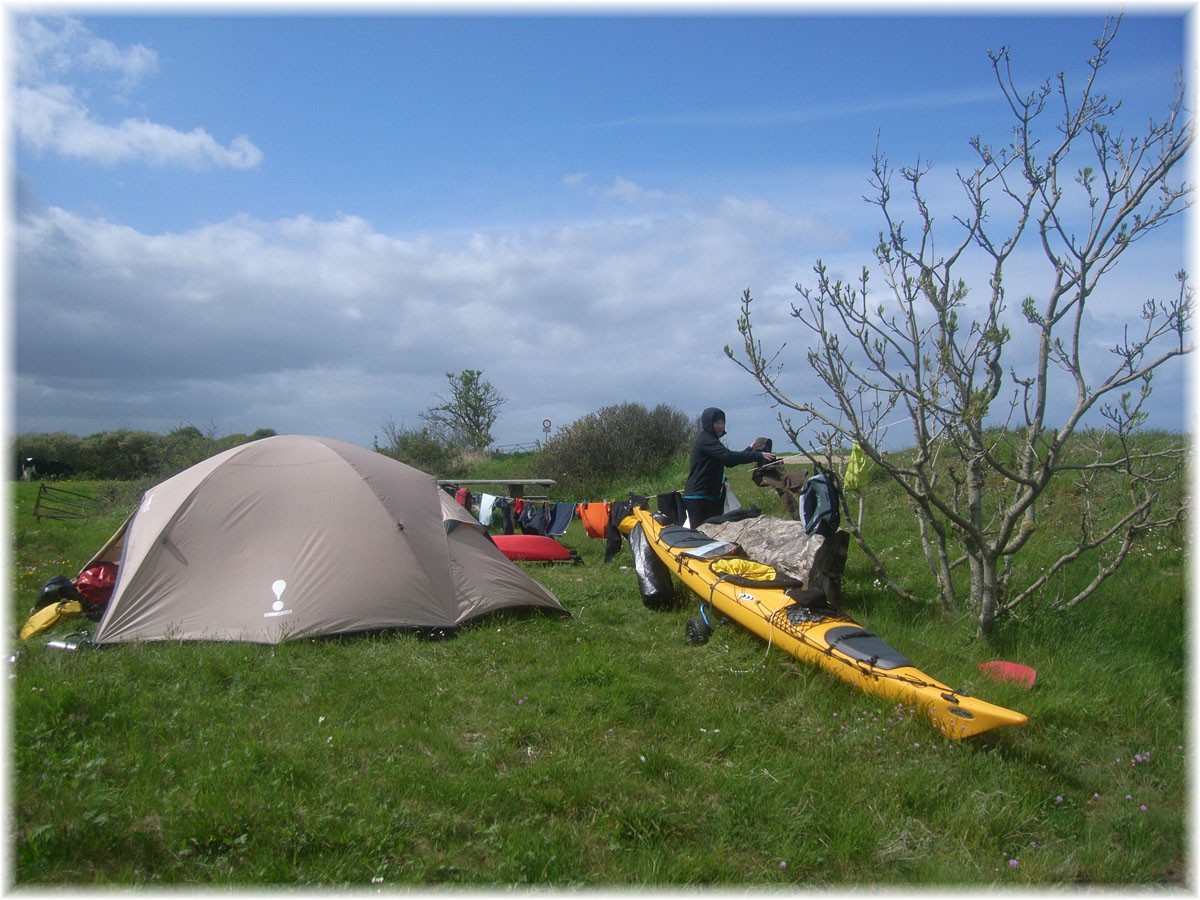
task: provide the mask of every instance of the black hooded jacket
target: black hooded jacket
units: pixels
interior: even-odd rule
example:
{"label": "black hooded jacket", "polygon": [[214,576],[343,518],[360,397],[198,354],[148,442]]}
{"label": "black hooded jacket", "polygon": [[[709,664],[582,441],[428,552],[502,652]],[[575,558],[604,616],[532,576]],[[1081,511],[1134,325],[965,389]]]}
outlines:
{"label": "black hooded jacket", "polygon": [[684,497],[702,497],[719,500],[724,468],[747,463],[765,461],[764,452],[754,450],[734,451],[725,446],[715,432],[713,425],[714,420],[725,420],[725,414],[721,409],[711,407],[704,410],[701,416],[701,430],[693,445],[688,478],[683,493]]}

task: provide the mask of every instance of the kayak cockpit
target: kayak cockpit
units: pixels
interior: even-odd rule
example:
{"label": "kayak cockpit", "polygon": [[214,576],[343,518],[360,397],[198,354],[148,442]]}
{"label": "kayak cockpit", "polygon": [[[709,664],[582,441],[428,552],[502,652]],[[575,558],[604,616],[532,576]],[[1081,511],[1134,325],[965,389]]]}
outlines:
{"label": "kayak cockpit", "polygon": [[825,633],[824,638],[831,650],[836,650],[858,661],[866,663],[875,668],[886,670],[913,666],[907,658],[876,635],[856,625],[845,625],[831,628]]}

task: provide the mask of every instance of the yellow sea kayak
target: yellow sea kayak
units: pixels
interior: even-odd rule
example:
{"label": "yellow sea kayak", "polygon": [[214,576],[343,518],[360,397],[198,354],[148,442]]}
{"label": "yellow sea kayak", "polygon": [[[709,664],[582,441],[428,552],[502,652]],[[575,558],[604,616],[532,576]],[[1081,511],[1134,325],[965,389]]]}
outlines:
{"label": "yellow sea kayak", "polygon": [[[636,508],[619,526],[629,536],[637,559],[638,545],[643,541],[663,565],[712,608],[804,662],[817,665],[862,690],[924,711],[937,729],[951,739],[968,738],[999,727],[1026,725],[1028,718],[1020,713],[971,697],[925,674],[905,657],[823,598],[820,591],[804,590],[802,585],[790,579],[763,579],[770,570],[745,559],[736,545],[716,541],[701,532],[664,522],[644,508]],[[697,622],[689,622],[689,640]],[[643,598],[651,605],[643,586]]]}

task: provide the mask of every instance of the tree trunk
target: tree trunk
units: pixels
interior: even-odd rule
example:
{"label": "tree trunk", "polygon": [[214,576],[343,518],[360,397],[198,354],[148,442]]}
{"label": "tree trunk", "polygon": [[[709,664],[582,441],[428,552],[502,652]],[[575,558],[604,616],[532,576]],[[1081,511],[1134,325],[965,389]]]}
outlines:
{"label": "tree trunk", "polygon": [[972,598],[979,610],[979,620],[978,635],[983,638],[991,631],[996,621],[998,605],[998,588],[996,560],[989,555],[978,560],[972,559]]}
{"label": "tree trunk", "polygon": [[967,460],[966,475],[968,525],[964,535],[971,573],[971,603],[979,612],[979,636],[985,636],[995,624],[998,605],[998,557],[985,531],[984,516],[984,497],[985,481],[984,458],[980,449],[976,447],[973,455]]}

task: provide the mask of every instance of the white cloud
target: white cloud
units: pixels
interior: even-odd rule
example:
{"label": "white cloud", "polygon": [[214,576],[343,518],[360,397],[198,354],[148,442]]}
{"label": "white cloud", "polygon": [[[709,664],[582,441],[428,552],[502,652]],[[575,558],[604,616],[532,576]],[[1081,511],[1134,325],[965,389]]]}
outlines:
{"label": "white cloud", "polygon": [[16,227],[18,409],[23,429],[49,429],[83,396],[85,409],[115,417],[127,427],[171,428],[181,421],[218,421],[233,431],[262,427],[324,434],[337,425],[345,438],[369,443],[371,430],[387,417],[412,423],[444,387],[444,373],[479,367],[509,400],[500,419],[513,432],[498,440],[533,440],[517,417],[540,420],[551,413],[559,424],[610,404],[631,400],[677,404],[690,414],[717,400],[735,410],[754,395],[754,386],[720,351],[734,337],[739,291],[788,253],[810,226],[774,211],[772,229],[759,232],[721,206],[636,224],[614,222],[462,237],[392,237],[351,216],[327,222],[305,217],[268,222],[243,216],[176,234],[147,234],[52,207],[29,206]]}
{"label": "white cloud", "polygon": [[80,75],[114,74],[122,88],[132,87],[146,74],[157,68],[157,54],[140,44],[122,49],[111,42],[93,35],[80,21],[69,18],[17,17],[12,33],[16,81],[25,84],[47,84],[63,78]]}
{"label": "white cloud", "polygon": [[218,167],[245,169],[256,167],[263,157],[261,151],[244,136],[238,136],[226,148],[200,128],[185,132],[145,120],[127,119],[115,125],[105,125],[92,118],[70,88],[62,85],[48,85],[40,88],[16,87],[13,97],[17,135],[26,145],[36,152],[53,152],[68,158],[92,161],[107,165],[135,160],[156,166],[181,165],[191,169]]}
{"label": "white cloud", "polygon": [[[675,406],[690,415],[713,403],[728,409],[734,442],[780,431],[754,380],[722,355],[724,345],[739,345],[736,323],[742,289],[752,288],[758,335],[771,348],[789,343],[783,359],[792,396],[810,400],[823,390],[803,362],[808,336],[788,314],[795,281],[805,281],[817,257],[851,269],[869,261],[870,234],[855,236],[756,197],[729,195],[709,205],[676,203],[634,222],[613,217],[529,229],[444,235],[388,235],[354,215],[327,220],[306,216],[267,221],[244,215],[176,233],[150,234],[43,204],[25,194],[15,233],[18,430],[96,431],[128,426],[163,431],[187,422],[213,422],[224,431],[276,430],[330,435],[368,445],[384,420],[410,425],[446,391],[444,373],[477,367],[507,398],[495,435],[500,444],[538,440],[544,417],[560,426],[608,405],[629,401]],[[1177,371],[1155,381],[1167,403],[1179,396]],[[1039,281],[1014,271],[1010,287],[1034,289]],[[1160,426],[1177,428],[1181,411],[1166,409]]]}
{"label": "white cloud", "polygon": [[666,192],[659,190],[647,190],[631,181],[618,176],[605,192],[605,196],[631,203],[657,202],[666,199]]}
{"label": "white cloud", "polygon": [[978,87],[966,87],[954,90],[935,90],[901,97],[891,96],[875,100],[832,104],[813,104],[808,106],[770,109],[730,109],[713,112],[638,115],[597,123],[597,128],[665,127],[754,128],[768,126],[807,124],[871,116],[899,109],[935,111],[996,101],[995,85],[986,81]]}
{"label": "white cloud", "polygon": [[563,177],[562,182],[564,186],[580,192],[587,196],[616,201],[628,207],[651,206],[661,205],[665,202],[686,203],[688,198],[680,195],[672,195],[661,189],[648,189],[627,178],[617,175],[607,187],[598,187],[594,185],[588,173],[572,173]]}
{"label": "white cloud", "polygon": [[30,150],[109,165],[125,162],[138,162],[155,166],[181,166],[197,170],[216,168],[248,169],[259,165],[263,154],[246,136],[237,136],[225,147],[201,127],[185,131],[145,119],[128,118],[114,124],[99,121],[88,108],[89,95],[106,87],[98,75],[114,75],[117,81],[110,89],[119,94],[132,89],[143,76],[157,68],[156,54],[140,45],[124,49],[91,34],[78,20],[67,19],[18,18],[14,36],[16,82],[13,89],[13,115],[17,138]]}

